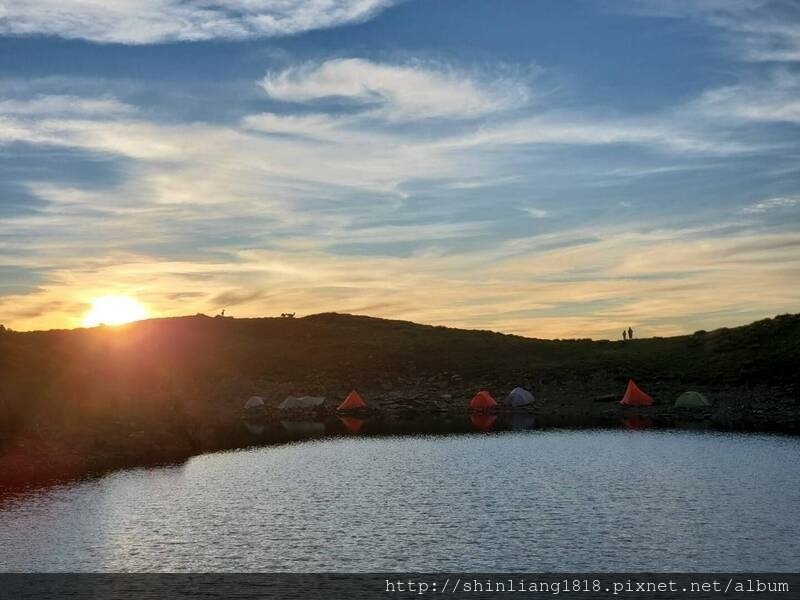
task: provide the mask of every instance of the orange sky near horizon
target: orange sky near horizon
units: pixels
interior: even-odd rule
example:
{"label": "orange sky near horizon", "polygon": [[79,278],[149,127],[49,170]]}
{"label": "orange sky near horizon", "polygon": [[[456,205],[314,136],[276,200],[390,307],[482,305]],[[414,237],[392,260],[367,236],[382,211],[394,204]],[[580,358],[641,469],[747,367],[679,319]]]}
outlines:
{"label": "orange sky near horizon", "polygon": [[[739,325],[777,314],[800,311],[798,286],[786,285],[787,272],[800,268],[800,258],[791,252],[793,239],[742,238],[675,240],[673,232],[645,237],[623,232],[571,248],[540,251],[499,244],[494,250],[447,256],[384,258],[337,257],[311,250],[300,253],[243,252],[231,263],[162,262],[131,256],[60,273],[31,293],[0,298],[0,313],[6,326],[18,330],[81,327],[92,302],[103,296],[127,296],[143,304],[151,317],[218,313],[222,308],[235,317],[276,316],[283,312],[295,312],[300,316],[322,312],[341,312],[474,329],[486,329],[534,337],[618,339],[623,328],[634,327],[639,337],[683,334],[702,329]],[[559,277],[579,265],[589,268],[584,276],[567,282]],[[746,251],[748,260],[738,258]]]}
{"label": "orange sky near horizon", "polygon": [[638,337],[673,335],[736,325],[800,309],[800,2],[699,1],[513,2],[503,11],[492,1],[420,2],[388,0],[147,0],[0,0],[0,323],[20,331],[203,313],[250,317],[341,312],[545,338],[617,338],[630,326]]}

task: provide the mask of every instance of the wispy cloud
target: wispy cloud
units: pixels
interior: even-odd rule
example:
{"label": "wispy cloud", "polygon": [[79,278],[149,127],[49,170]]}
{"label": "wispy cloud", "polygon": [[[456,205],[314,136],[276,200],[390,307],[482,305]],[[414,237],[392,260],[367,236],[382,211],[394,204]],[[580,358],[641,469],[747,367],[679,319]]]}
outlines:
{"label": "wispy cloud", "polygon": [[759,78],[750,78],[738,84],[710,89],[684,109],[717,120],[730,121],[786,123],[800,124],[800,76],[786,70],[771,71],[768,76]]}
{"label": "wispy cloud", "polygon": [[263,88],[271,98],[291,102],[309,102],[329,98],[339,98],[374,109],[383,117],[396,121],[404,121],[437,118],[474,118],[518,107],[529,100],[530,93],[524,82],[512,79],[481,77],[448,66],[417,64],[386,64],[358,58],[348,58],[295,66],[280,72],[268,73],[262,81]]}
{"label": "wispy cloud", "polygon": [[627,7],[637,13],[665,17],[679,17],[696,19],[707,23],[726,33],[726,41],[742,60],[754,62],[800,62],[800,6],[792,0],[684,0],[673,2],[663,2],[659,0],[630,0]]}
{"label": "wispy cloud", "polygon": [[[100,259],[88,257],[51,271],[33,294],[0,296],[0,310],[17,327],[35,327],[43,322],[42,312],[47,312],[47,323],[76,324],[81,310],[96,295],[112,292],[135,295],[160,315],[211,312],[231,303],[236,305],[235,315],[274,314],[293,309],[302,314],[331,310],[358,312],[369,306],[381,306],[380,314],[419,321],[556,337],[614,336],[624,324],[646,324],[647,334],[671,334],[702,327],[734,324],[745,318],[782,310],[800,301],[798,288],[785,284],[800,268],[796,247],[800,242],[797,233],[744,234],[727,237],[703,236],[692,230],[626,231],[614,228],[592,232],[593,240],[567,247],[549,248],[509,241],[457,254],[396,257],[334,255],[318,249],[241,250],[221,261],[168,261],[142,255],[116,253]],[[589,236],[588,230],[577,229],[558,233],[556,238]]]}
{"label": "wispy cloud", "polygon": [[32,98],[0,100],[0,115],[30,116],[34,117],[45,116],[49,117],[60,116],[73,116],[104,117],[134,113],[136,108],[113,97],[94,98],[57,94],[39,95]]}
{"label": "wispy cloud", "polygon": [[[593,205],[568,196],[556,214],[533,181],[552,179],[542,165],[559,165],[556,184],[569,185],[581,170],[627,180],[685,172],[734,157],[774,150],[768,131],[751,139],[741,131],[763,122],[778,100],[790,102],[788,88],[747,93],[725,88],[711,90],[680,106],[626,118],[595,107],[578,112],[536,99],[527,77],[493,79],[489,70],[464,71],[430,62],[381,63],[364,59],[338,59],[298,65],[269,75],[260,82],[269,98],[286,103],[265,112],[248,111],[235,121],[166,122],[111,97],[47,93],[38,88],[35,95],[0,101],[0,140],[120,159],[125,167],[119,179],[101,188],[19,177],[15,184],[43,204],[36,210],[4,219],[0,240],[0,266],[34,271],[41,276],[34,293],[0,295],[0,308],[11,326],[21,328],[76,324],[78,310],[97,294],[135,294],[160,315],[214,311],[223,300],[237,305],[237,314],[250,315],[296,310],[301,313],[381,307],[384,316],[543,335],[613,335],[623,324],[650,323],[649,333],[668,333],[709,326],[703,315],[713,310],[721,320],[754,311],[764,314],[795,305],[798,289],[784,283],[797,275],[796,235],[778,228],[756,232],[738,224],[734,234],[712,229],[686,231],[677,225],[592,222]],[[741,221],[764,220],[753,215],[796,205],[794,194],[748,205]],[[612,149],[591,168],[573,158],[598,148]],[[575,202],[581,210],[579,225],[559,223]],[[614,198],[614,217],[636,211],[622,211]],[[754,108],[729,111],[735,101]],[[714,112],[730,112],[729,118],[708,118]],[[403,252],[385,249],[392,244],[408,246]],[[625,157],[648,155],[647,164]]]}
{"label": "wispy cloud", "polygon": [[783,209],[796,207],[800,206],[800,197],[774,197],[754,203],[742,209],[744,213],[753,214],[757,214],[764,213],[778,209]]}
{"label": "wispy cloud", "polygon": [[648,147],[674,153],[686,152],[709,155],[728,155],[759,150],[758,146],[721,129],[705,127],[695,114],[688,120],[685,115],[670,113],[632,118],[619,118],[600,116],[591,119],[585,115],[559,111],[551,111],[541,115],[520,118],[491,124],[445,143],[465,148],[478,146],[491,147],[504,147],[544,145],[600,146],[607,145],[632,145]]}
{"label": "wispy cloud", "polygon": [[16,35],[47,35],[109,43],[139,44],[220,39],[241,39],[290,35],[307,31],[360,22],[395,4],[397,0],[220,0],[213,2],[198,0],[24,0],[0,0],[0,33]]}
{"label": "wispy cloud", "polygon": [[527,206],[520,209],[530,217],[534,219],[542,219],[546,218],[550,215],[550,211],[540,208],[532,206]]}

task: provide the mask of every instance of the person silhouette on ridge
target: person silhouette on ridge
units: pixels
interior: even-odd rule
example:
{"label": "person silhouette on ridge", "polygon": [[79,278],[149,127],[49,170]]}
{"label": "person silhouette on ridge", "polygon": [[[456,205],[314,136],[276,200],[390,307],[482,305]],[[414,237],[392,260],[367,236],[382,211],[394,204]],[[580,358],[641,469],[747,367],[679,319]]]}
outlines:
{"label": "person silhouette on ridge", "polygon": [[623,340],[627,340],[627,332],[624,328],[622,332]]}
{"label": "person silhouette on ridge", "polygon": [[632,340],[633,338],[633,331],[631,327],[629,327],[628,330],[628,339]]}

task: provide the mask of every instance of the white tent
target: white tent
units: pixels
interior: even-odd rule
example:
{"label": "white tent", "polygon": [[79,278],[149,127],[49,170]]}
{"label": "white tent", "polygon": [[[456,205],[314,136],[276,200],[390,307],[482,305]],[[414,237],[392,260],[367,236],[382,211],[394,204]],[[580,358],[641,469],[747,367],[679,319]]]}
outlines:
{"label": "white tent", "polygon": [[520,387],[516,387],[507,395],[503,403],[508,406],[515,407],[519,407],[531,405],[535,402],[532,393]]}
{"label": "white tent", "polygon": [[263,398],[259,396],[252,396],[244,403],[244,409],[247,410],[258,409],[263,408],[265,404]]}
{"label": "white tent", "polygon": [[326,397],[303,396],[299,397],[289,396],[278,406],[282,410],[311,410],[325,407]]}

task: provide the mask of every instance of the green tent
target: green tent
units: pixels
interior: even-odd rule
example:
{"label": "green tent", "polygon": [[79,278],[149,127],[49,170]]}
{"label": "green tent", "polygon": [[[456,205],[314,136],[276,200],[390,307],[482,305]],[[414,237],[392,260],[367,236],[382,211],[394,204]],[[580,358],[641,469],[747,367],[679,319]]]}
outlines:
{"label": "green tent", "polygon": [[687,391],[679,396],[674,403],[674,407],[683,408],[700,408],[710,406],[710,402],[700,393],[693,391]]}

